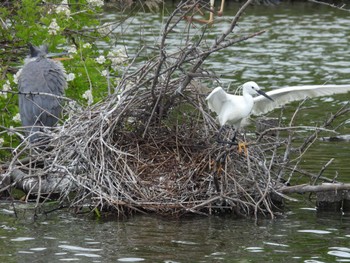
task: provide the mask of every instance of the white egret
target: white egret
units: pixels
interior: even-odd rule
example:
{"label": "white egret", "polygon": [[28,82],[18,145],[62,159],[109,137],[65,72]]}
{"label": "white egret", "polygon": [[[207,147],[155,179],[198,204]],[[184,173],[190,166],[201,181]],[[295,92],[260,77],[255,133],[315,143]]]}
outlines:
{"label": "white egret", "polygon": [[[210,110],[215,112],[218,116],[218,120],[221,127],[218,136],[218,141],[223,126],[226,124],[230,124],[235,128],[235,134],[240,127],[243,120],[247,118],[252,114],[258,116],[264,114],[288,103],[294,101],[302,100],[308,97],[310,98],[336,94],[341,93],[346,93],[350,91],[350,85],[318,85],[296,86],[286,87],[270,91],[265,93],[261,91],[258,85],[254,81],[249,81],[243,85],[243,95],[241,96],[228,94],[220,87],[215,88],[208,96],[206,99]],[[259,96],[253,97],[256,94],[260,94]],[[234,141],[235,137],[232,139]]]}

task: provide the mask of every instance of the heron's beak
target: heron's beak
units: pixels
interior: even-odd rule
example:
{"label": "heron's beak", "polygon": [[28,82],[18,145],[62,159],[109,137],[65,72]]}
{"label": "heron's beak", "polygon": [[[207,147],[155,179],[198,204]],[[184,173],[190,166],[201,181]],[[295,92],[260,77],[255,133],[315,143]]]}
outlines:
{"label": "heron's beak", "polygon": [[71,60],[73,58],[65,57],[61,57],[59,58],[52,58],[52,60],[59,61]]}
{"label": "heron's beak", "polygon": [[272,101],[275,101],[273,99],[264,92],[261,90],[256,90],[257,92],[258,93],[263,96]]}
{"label": "heron's beak", "polygon": [[53,60],[58,61],[71,60],[72,58],[66,56],[68,56],[68,52],[61,52],[59,53],[48,53],[46,57],[49,58],[51,58]]}

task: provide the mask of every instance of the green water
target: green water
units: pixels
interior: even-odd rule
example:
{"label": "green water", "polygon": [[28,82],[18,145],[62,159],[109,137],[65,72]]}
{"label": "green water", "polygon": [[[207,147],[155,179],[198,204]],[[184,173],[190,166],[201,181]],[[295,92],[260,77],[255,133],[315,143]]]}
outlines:
{"label": "green water", "polygon": [[[262,220],[209,217],[182,218],[178,220],[148,216],[137,216],[123,220],[98,221],[61,213],[51,214],[34,222],[31,211],[24,213],[19,211],[17,217],[12,213],[13,207],[5,204],[0,208],[0,262],[64,262],[68,261],[91,262],[350,262],[350,227],[349,214],[317,213],[312,202],[307,202],[307,196],[297,195],[298,203],[288,203],[286,212],[273,220],[267,219]],[[350,20],[349,13],[326,7],[305,2],[301,3],[283,4],[273,7],[256,6],[249,9],[234,31],[238,36],[246,32],[254,32],[264,29],[266,33],[213,55],[206,63],[207,68],[223,75],[218,81],[207,81],[208,86],[218,85],[236,87],[249,80],[253,80],[266,89],[292,85],[333,83],[338,84],[348,84],[350,69]],[[316,173],[331,158],[336,158],[324,175],[332,178],[336,175],[346,182],[350,182],[349,156],[349,142],[335,143],[318,140],[304,157],[302,167]],[[126,21],[120,32],[120,44],[127,44],[131,54],[144,44],[152,46],[159,40],[159,31],[165,19],[161,13],[151,14],[138,13]],[[350,99],[350,94],[308,101],[307,107],[298,114],[297,124],[311,125],[319,123]],[[224,15],[209,29],[213,39],[226,28],[238,8],[237,4],[228,3]],[[286,107],[284,121],[288,121],[298,103]],[[119,14],[109,10],[103,20],[112,21],[118,18]],[[181,39],[174,37],[169,48],[175,48]],[[350,133],[348,124],[340,130],[344,134]],[[181,31],[186,26],[184,21],[177,30]],[[173,6],[169,3],[164,10],[172,10]],[[141,39],[135,32],[143,32]],[[349,120],[349,116],[345,116],[342,120]],[[279,115],[278,111],[271,116]]]}
{"label": "green water", "polygon": [[239,219],[212,217],[183,218],[178,220],[145,216],[137,216],[119,221],[114,220],[101,222],[84,218],[73,217],[67,214],[51,215],[34,223],[20,218],[16,220],[8,215],[0,215],[1,224],[0,233],[0,262],[63,262],[67,261],[90,262],[248,262],[348,262],[350,258],[350,220],[349,215],[329,214],[319,214],[313,209],[298,205],[291,207],[293,210],[274,220],[265,220]]}

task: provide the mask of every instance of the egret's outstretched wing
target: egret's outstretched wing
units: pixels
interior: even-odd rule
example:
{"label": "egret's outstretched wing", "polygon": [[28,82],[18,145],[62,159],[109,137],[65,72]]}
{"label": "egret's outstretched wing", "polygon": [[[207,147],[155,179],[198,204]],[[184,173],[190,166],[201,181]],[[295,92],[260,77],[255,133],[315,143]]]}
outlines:
{"label": "egret's outstretched wing", "polygon": [[208,102],[208,106],[210,110],[215,112],[219,115],[221,111],[223,104],[228,100],[226,92],[220,87],[217,87],[208,95],[206,99]]}
{"label": "egret's outstretched wing", "polygon": [[341,93],[346,93],[350,91],[350,85],[309,85],[305,86],[295,86],[280,88],[265,93],[275,101],[271,101],[261,95],[254,98],[254,105],[251,114],[258,116],[266,113],[293,101],[303,100],[307,97],[311,98],[324,96],[336,94]]}

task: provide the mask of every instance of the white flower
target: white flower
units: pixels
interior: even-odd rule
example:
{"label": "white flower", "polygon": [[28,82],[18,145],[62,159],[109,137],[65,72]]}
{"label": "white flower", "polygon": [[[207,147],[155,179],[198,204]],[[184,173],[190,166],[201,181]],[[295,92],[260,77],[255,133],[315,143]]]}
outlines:
{"label": "white flower", "polygon": [[70,11],[69,7],[68,2],[67,0],[63,0],[56,8],[55,11],[57,14],[62,13],[63,13],[68,17],[70,17]]}
{"label": "white flower", "polygon": [[18,80],[22,70],[22,68],[18,70],[17,73],[13,75],[13,82],[16,84],[18,84]]}
{"label": "white flower", "polygon": [[110,50],[107,56],[107,58],[111,60],[111,65],[114,70],[117,70],[118,66],[122,64],[127,61],[128,57],[125,48],[112,48],[114,49]]}
{"label": "white flower", "polygon": [[76,101],[72,100],[71,99],[68,103],[67,107],[64,109],[67,110],[69,118],[70,118],[77,114],[78,113],[82,112],[82,108],[81,107]]}
{"label": "white flower", "polygon": [[7,91],[11,90],[10,82],[8,79],[3,85],[2,90],[3,92],[0,91],[1,94],[0,95],[4,97],[5,98],[7,98]]}
{"label": "white flower", "polygon": [[108,75],[108,71],[106,70],[102,70],[101,73],[102,76],[106,77]]}
{"label": "white flower", "polygon": [[102,7],[104,5],[104,1],[102,0],[87,0],[88,4],[94,7]]}
{"label": "white flower", "polygon": [[76,54],[77,52],[76,46],[75,45],[71,45],[68,50],[68,53],[71,54]]}
{"label": "white flower", "polygon": [[103,55],[101,55],[97,58],[96,59],[97,63],[101,64],[105,63],[106,59]]}
{"label": "white flower", "polygon": [[73,73],[69,73],[68,75],[67,73],[66,79],[67,81],[71,81],[75,79],[75,74]]}
{"label": "white flower", "polygon": [[18,113],[11,119],[16,122],[20,122],[21,120],[20,113]]}
{"label": "white flower", "polygon": [[88,90],[81,96],[88,101],[88,105],[91,105],[93,103],[93,99],[92,92],[91,90]]}
{"label": "white flower", "polygon": [[9,136],[13,136],[15,134],[14,131],[14,127],[12,126],[11,125],[7,131],[7,133]]}
{"label": "white flower", "polygon": [[61,30],[60,29],[59,25],[57,24],[56,19],[52,19],[52,22],[50,23],[48,33],[51,35],[57,35],[57,31]]}
{"label": "white flower", "polygon": [[0,138],[0,147],[2,147],[4,142],[4,139],[2,138]]}
{"label": "white flower", "polygon": [[84,43],[83,46],[83,48],[90,48],[93,46],[89,43]]}
{"label": "white flower", "polygon": [[97,28],[99,29],[97,29],[100,34],[103,35],[109,35],[107,34],[111,33],[112,29],[112,27],[111,23],[105,23],[101,26]]}

